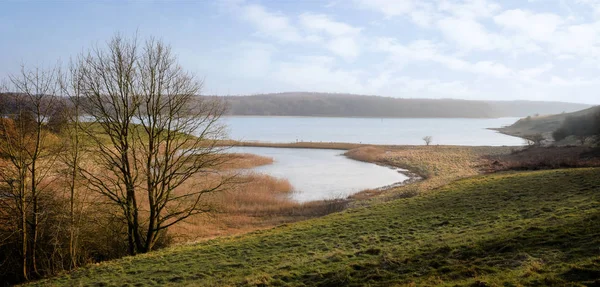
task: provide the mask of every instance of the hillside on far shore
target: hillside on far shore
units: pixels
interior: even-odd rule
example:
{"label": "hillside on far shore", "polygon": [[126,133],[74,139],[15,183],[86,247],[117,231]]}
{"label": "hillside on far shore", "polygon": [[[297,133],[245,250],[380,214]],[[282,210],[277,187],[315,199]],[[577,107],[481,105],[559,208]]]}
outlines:
{"label": "hillside on far shore", "polygon": [[543,135],[546,139],[552,139],[552,132],[556,131],[568,117],[579,117],[595,113],[600,111],[600,106],[596,106],[574,112],[549,115],[541,115],[523,118],[519,120],[510,126],[494,129],[506,134],[523,137],[528,135],[539,134]]}
{"label": "hillside on far shore", "polygon": [[480,101],[449,99],[414,99],[344,94],[295,92],[288,93],[266,94],[247,96],[229,96],[225,97],[230,106],[229,115],[246,116],[309,116],[332,117],[373,117],[396,118],[487,118],[510,117],[524,117],[539,114],[554,114],[577,111],[591,107],[591,105],[574,103],[530,101]]}

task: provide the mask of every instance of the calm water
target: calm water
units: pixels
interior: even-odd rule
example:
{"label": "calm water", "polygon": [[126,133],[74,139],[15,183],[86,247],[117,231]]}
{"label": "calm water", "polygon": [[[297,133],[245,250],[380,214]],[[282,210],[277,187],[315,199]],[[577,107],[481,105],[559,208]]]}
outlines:
{"label": "calm water", "polygon": [[383,187],[405,181],[408,177],[390,168],[352,160],[342,155],[345,151],[335,150],[310,149],[269,148],[243,147],[236,147],[231,152],[250,153],[274,158],[274,164],[257,167],[252,170],[276,177],[288,179],[296,191],[292,196],[294,200],[302,202],[317,200],[345,197],[362,190]]}
{"label": "calm water", "polygon": [[467,145],[471,146],[484,145],[494,146],[511,145],[523,145],[522,139],[505,135],[486,129],[505,126],[514,123],[519,118],[475,119],[394,119],[362,118],[328,118],[306,117],[225,117],[224,122],[229,126],[229,138],[237,140],[271,142],[293,142],[298,141],[363,143],[378,144],[421,145],[423,136],[433,136],[433,144],[450,145]]}

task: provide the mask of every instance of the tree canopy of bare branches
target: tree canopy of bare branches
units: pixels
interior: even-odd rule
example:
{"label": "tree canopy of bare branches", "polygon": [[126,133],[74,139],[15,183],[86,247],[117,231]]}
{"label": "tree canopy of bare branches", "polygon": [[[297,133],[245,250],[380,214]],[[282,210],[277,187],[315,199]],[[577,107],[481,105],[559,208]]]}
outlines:
{"label": "tree canopy of bare branches", "polygon": [[116,36],[103,47],[94,48],[79,61],[81,76],[82,95],[85,100],[84,111],[91,121],[86,130],[86,135],[92,139],[96,147],[97,170],[82,170],[92,188],[120,207],[127,226],[129,254],[141,253],[151,251],[163,231],[192,215],[208,211],[209,207],[203,204],[203,195],[221,189],[226,181],[225,177],[214,185],[180,192],[177,188],[196,176],[215,172],[212,168],[221,162],[221,149],[216,144],[224,135],[223,127],[218,123],[225,110],[225,104],[217,99],[199,96],[203,83],[180,67],[169,46],[152,38],[141,45],[136,38],[128,39]]}
{"label": "tree canopy of bare branches", "polygon": [[12,98],[15,109],[12,114],[6,114],[0,120],[0,157],[5,163],[0,171],[0,182],[5,190],[4,195],[0,199],[5,218],[11,218],[21,246],[19,253],[21,260],[22,276],[26,281],[32,272],[38,275],[38,246],[39,238],[43,235],[40,226],[47,213],[41,202],[42,194],[48,191],[48,175],[54,168],[56,157],[60,144],[56,144],[56,139],[48,130],[46,124],[51,113],[56,109],[57,101],[54,95],[57,93],[56,69],[50,69],[46,70],[38,68],[28,70],[22,67],[20,73],[10,76],[10,83],[19,96]]}

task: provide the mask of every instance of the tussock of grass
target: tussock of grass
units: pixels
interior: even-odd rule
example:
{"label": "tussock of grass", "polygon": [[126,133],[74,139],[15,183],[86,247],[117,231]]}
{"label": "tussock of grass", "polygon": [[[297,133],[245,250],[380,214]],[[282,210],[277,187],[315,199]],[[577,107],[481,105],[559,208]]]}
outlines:
{"label": "tussock of grass", "polygon": [[600,247],[600,169],[572,169],[486,175],[457,181],[441,188],[437,192],[346,211],[319,218],[232,238],[222,238],[195,245],[184,246],[83,268],[60,277],[35,283],[39,285],[69,286],[74,285],[130,285],[265,286],[382,286],[396,285],[419,286],[513,286],[527,285],[542,286],[575,286],[599,284]]}

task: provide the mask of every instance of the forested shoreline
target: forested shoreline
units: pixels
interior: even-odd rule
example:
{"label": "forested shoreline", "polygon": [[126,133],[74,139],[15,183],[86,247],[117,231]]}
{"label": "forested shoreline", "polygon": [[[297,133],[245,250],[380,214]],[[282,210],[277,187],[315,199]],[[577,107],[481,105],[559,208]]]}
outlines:
{"label": "forested shoreline", "polygon": [[228,115],[241,116],[300,116],[333,117],[420,118],[488,118],[511,117],[524,117],[537,114],[558,114],[564,112],[572,112],[590,107],[590,105],[573,103],[530,101],[481,101],[450,99],[415,99],[343,94],[294,92],[287,93],[267,94],[244,96],[229,96],[225,97],[230,107]]}

